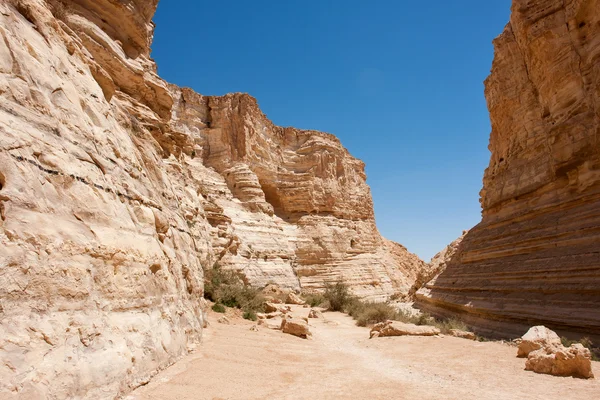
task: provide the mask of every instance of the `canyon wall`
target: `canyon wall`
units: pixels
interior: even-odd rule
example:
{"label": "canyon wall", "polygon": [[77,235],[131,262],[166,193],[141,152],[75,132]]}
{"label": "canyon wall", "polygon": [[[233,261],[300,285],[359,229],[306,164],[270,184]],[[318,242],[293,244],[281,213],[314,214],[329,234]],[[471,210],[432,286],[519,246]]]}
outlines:
{"label": "canyon wall", "polygon": [[483,221],[469,232],[444,272],[417,293],[418,306],[438,316],[459,315],[480,331],[495,336],[521,336],[529,326],[543,324],[564,333],[600,337],[600,0],[513,0],[511,21],[495,42],[495,56],[490,77],[486,81],[486,95],[492,126],[490,142],[491,160],[485,173],[481,201],[483,212]]}
{"label": "canyon wall", "polygon": [[241,272],[248,283],[259,287],[271,282],[293,289],[321,289],[327,282],[346,281],[355,293],[372,301],[407,295],[424,263],[398,244],[383,239],[376,228],[371,197],[362,162],[352,157],[333,135],[276,126],[265,117],[252,97],[241,93],[212,98],[167,84],[157,76],[155,64],[149,56],[157,0],[7,0],[0,2],[0,398],[113,398],[147,382],[156,372],[174,362],[198,343],[204,326],[203,271],[217,264]]}

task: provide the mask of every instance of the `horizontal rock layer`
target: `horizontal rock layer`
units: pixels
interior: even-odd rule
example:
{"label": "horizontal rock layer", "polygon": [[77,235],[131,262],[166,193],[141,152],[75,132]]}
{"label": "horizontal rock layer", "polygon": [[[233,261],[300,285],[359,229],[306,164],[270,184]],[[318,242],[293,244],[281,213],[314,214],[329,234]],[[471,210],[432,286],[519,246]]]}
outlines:
{"label": "horizontal rock layer", "polygon": [[490,165],[485,172],[481,201],[483,209],[483,221],[468,233],[444,272],[417,294],[420,307],[440,316],[461,314],[468,322],[489,334],[504,336],[520,336],[532,325],[543,324],[563,333],[582,334],[600,338],[600,150],[598,143],[600,126],[600,0],[513,0],[511,21],[494,43],[496,51],[491,74],[486,83],[486,94],[492,124]]}
{"label": "horizontal rock layer", "polygon": [[156,75],[156,68],[149,56],[156,0],[9,0],[0,3],[0,398],[112,398],[148,381],[151,376],[183,355],[199,341],[203,325],[203,271],[216,264],[241,271],[250,285],[262,286],[272,281],[288,288],[322,288],[326,282],[345,280],[356,294],[374,300],[407,293],[423,263],[403,247],[382,238],[376,229],[371,198],[362,163],[349,155],[334,136],[318,132],[276,127],[264,116],[251,96],[239,94],[211,98],[167,84]]}

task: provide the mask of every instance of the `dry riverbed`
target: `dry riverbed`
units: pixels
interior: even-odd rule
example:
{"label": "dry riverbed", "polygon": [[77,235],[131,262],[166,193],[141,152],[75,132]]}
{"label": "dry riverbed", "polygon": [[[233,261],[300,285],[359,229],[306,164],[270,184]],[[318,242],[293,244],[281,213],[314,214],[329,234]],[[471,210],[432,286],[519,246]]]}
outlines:
{"label": "dry riverbed", "polygon": [[[149,400],[248,399],[476,399],[510,400],[519,399],[554,399],[587,400],[597,398],[600,391],[600,381],[555,377],[524,371],[525,360],[516,358],[516,347],[494,342],[477,342],[451,337],[401,337],[369,339],[369,329],[356,326],[352,319],[340,313],[324,313],[325,319],[310,319],[313,340],[302,339],[262,327],[257,332],[249,330],[254,323],[240,319],[232,319],[230,325],[216,323],[219,314],[210,315],[211,326],[205,330],[203,343],[196,352],[159,374],[147,385],[133,392],[127,399]],[[308,309],[296,307],[293,315],[304,316],[308,313]],[[593,367],[596,374],[600,375],[600,363],[595,362]]]}

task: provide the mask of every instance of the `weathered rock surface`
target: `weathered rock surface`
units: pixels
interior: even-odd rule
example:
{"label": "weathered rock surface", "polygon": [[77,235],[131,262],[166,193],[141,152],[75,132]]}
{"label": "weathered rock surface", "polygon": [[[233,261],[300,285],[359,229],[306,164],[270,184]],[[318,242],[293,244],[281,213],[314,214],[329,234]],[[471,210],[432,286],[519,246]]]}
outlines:
{"label": "weathered rock surface", "polygon": [[458,250],[461,243],[468,231],[464,231],[462,235],[447,246],[433,257],[424,267],[420,268],[417,276],[409,292],[409,296],[414,299],[417,292],[420,289],[426,284],[433,285],[435,284],[435,279],[443,272],[444,272],[448,264],[453,258]]}
{"label": "weathered rock surface", "polygon": [[276,127],[264,116],[251,96],[240,94],[209,98],[161,81],[149,54],[153,31],[152,17],[158,0],[7,0],[0,2],[0,397],[112,398],[148,381],[156,372],[174,362],[198,341],[204,325],[203,270],[218,264],[241,271],[249,284],[261,287],[272,281],[289,289],[324,287],[324,283],[344,279],[356,294],[375,301],[409,289],[421,261],[397,245],[384,240],[376,229],[370,192],[366,184],[363,163],[351,156],[334,136],[318,132]]}
{"label": "weathered rock surface", "polygon": [[299,297],[299,296],[292,292],[290,293],[289,293],[286,299],[286,304],[299,305],[304,305],[307,303]]}
{"label": "weathered rock surface", "polygon": [[350,286],[355,294],[373,301],[386,299],[397,293],[406,295],[424,262],[400,245],[382,238],[375,225],[372,201],[362,162],[352,157],[335,136],[321,132],[278,127],[268,120],[250,95],[232,94],[221,97],[202,96],[190,90],[170,86],[174,99],[171,124],[193,140],[189,152],[211,171],[212,183],[202,183],[203,196],[215,204],[208,217],[215,233],[212,243],[221,266],[241,270],[252,285],[259,286],[274,283],[285,288],[323,289],[325,284],[342,280]]}
{"label": "weathered rock surface", "polygon": [[374,325],[370,332],[370,338],[377,337],[402,336],[434,336],[441,333],[439,329],[432,326],[408,324],[396,321],[387,321]]}
{"label": "weathered rock surface", "polygon": [[547,374],[558,376],[571,376],[586,379],[595,378],[592,371],[591,354],[589,350],[580,344],[574,344],[567,348],[563,347],[554,352],[547,349],[543,349],[537,350],[529,354],[526,364],[525,369],[538,373]]}
{"label": "weathered rock surface", "polygon": [[465,236],[459,251],[436,281],[417,294],[419,307],[437,316],[460,315],[468,324],[489,335],[516,336],[531,325],[543,324],[561,332],[574,332],[600,339],[600,152],[598,142],[600,127],[600,0],[513,0],[511,19],[505,30],[494,42],[496,50],[491,75],[486,82],[486,95],[492,123],[490,164],[485,173],[481,201],[483,209],[483,220]]}
{"label": "weathered rock surface", "polygon": [[306,339],[310,338],[312,335],[309,328],[308,324],[305,320],[299,319],[290,319],[284,318],[281,323],[280,328],[282,332],[296,336]]}
{"label": "weathered rock surface", "polygon": [[536,326],[529,329],[525,335],[523,335],[519,344],[517,356],[520,357],[527,357],[532,352],[541,349],[553,349],[562,346],[560,337],[553,331],[543,326]]}
{"label": "weathered rock surface", "polygon": [[561,340],[555,332],[543,326],[537,326],[531,328],[521,339],[518,349],[517,357],[527,357],[525,369],[539,373],[548,374],[559,376],[570,376],[587,379],[594,377],[592,370],[591,355],[590,351],[580,344],[574,344],[567,348],[562,345]]}
{"label": "weathered rock surface", "polygon": [[450,335],[456,337],[462,338],[470,340],[475,340],[478,338],[477,337],[473,332],[465,331],[457,329],[450,329],[449,332]]}

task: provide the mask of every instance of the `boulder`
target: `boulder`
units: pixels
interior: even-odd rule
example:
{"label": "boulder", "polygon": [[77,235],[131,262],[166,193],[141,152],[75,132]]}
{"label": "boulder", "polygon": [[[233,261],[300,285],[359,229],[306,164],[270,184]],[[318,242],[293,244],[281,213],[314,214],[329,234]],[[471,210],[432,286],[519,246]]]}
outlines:
{"label": "boulder", "polygon": [[311,332],[310,332],[308,324],[304,321],[299,319],[283,319],[281,326],[281,330],[285,333],[307,339],[312,336]]}
{"label": "boulder", "polygon": [[314,309],[312,309],[309,311],[308,318],[323,318],[323,313],[322,315],[321,311]]}
{"label": "boulder", "polygon": [[476,340],[477,336],[472,332],[465,331],[457,329],[450,329],[450,333],[452,336],[466,339],[471,340]]}
{"label": "boulder", "polygon": [[287,297],[286,300],[286,304],[300,305],[304,305],[307,303],[299,297],[299,296],[292,292],[290,292]]}
{"label": "boulder", "polygon": [[370,335],[371,338],[377,337],[396,336],[434,336],[440,334],[440,330],[432,326],[421,326],[394,321],[386,321],[375,325],[371,330]]}
{"label": "boulder", "polygon": [[558,376],[570,376],[588,379],[594,377],[592,370],[591,355],[590,351],[580,344],[574,344],[567,348],[561,345],[561,349],[553,348],[542,348],[529,353],[525,369],[531,371],[538,373],[547,374]]}
{"label": "boulder", "polygon": [[[529,329],[529,330],[526,334],[522,336],[521,341],[518,347],[517,357],[527,357],[532,352],[543,348],[555,352],[563,346],[562,345],[560,337],[554,332],[544,326],[536,326]],[[555,349],[555,351],[550,350]]]}

